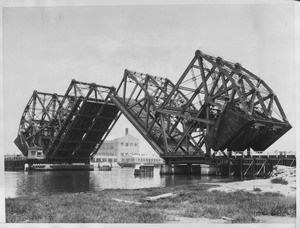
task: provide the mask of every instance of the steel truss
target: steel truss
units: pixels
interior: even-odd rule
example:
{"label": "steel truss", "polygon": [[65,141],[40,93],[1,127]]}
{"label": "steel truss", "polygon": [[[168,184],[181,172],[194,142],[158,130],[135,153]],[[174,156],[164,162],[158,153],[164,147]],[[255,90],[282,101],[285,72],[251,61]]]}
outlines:
{"label": "steel truss", "polygon": [[257,151],[263,151],[292,127],[289,123],[276,95],[264,81],[237,63],[232,63],[221,58],[207,55],[198,50],[190,63],[175,85],[168,79],[125,70],[123,79],[112,100],[129,120],[140,132],[161,157],[198,156],[211,153],[211,149],[215,150],[243,151],[250,148]]}
{"label": "steel truss", "polygon": [[[86,83],[73,80],[72,81],[64,96],[59,96],[59,99],[55,105],[55,110],[51,110],[51,118],[48,122],[48,124],[51,128],[44,128],[49,136],[47,144],[39,144],[37,145],[43,148],[46,159],[61,161],[72,162],[76,161],[81,162],[88,162],[90,157],[96,153],[118,119],[120,115],[118,108],[111,102],[109,95],[113,92],[113,88],[99,85],[92,83]],[[48,117],[46,110],[48,108],[43,108],[41,116]],[[25,116],[28,115],[30,109],[25,108]],[[18,138],[23,137],[19,135],[24,135],[21,130],[19,130]],[[41,141],[40,135],[36,135],[36,141]],[[54,107],[54,105],[50,101],[47,107]],[[31,98],[29,103],[35,103],[33,98]],[[30,147],[33,144],[28,143],[25,137],[25,140]],[[20,124],[20,129],[24,128]]]}
{"label": "steel truss", "polygon": [[[199,125],[198,122],[211,124],[214,122],[190,115],[190,113],[197,112],[196,107],[191,106],[191,110],[187,113],[181,105],[189,100],[181,91],[177,91],[176,95],[176,99],[172,99],[164,109],[160,108],[165,99],[169,96],[175,85],[168,79],[135,72],[129,70],[125,70],[123,79],[112,99],[116,105],[128,119],[139,131],[161,157],[165,157],[182,155],[203,157],[204,153],[199,144],[199,139],[202,135],[188,135],[189,129],[194,128]],[[197,121],[197,124],[190,126],[188,121]]]}
{"label": "steel truss", "polygon": [[35,90],[25,108],[20,121],[18,133],[18,137],[16,138],[15,143],[23,154],[26,156],[28,155],[28,148],[33,147],[48,148],[50,139],[54,136],[55,128],[53,121],[55,117],[57,111],[64,97],[61,95],[39,92]]}
{"label": "steel truss", "polygon": [[[205,54],[198,50],[190,64],[175,86],[169,97],[164,103],[162,107],[166,106],[172,98],[174,93],[177,89],[185,93],[190,93],[190,99],[188,104],[198,105],[199,116],[208,120],[212,119],[217,122],[212,125],[206,124],[204,141],[208,148],[216,150],[226,150],[242,151],[248,148],[251,148],[256,151],[262,151],[266,149],[292,127],[289,123],[276,95],[266,83],[260,78],[237,63],[233,63],[224,60],[220,57],[215,57]],[[194,90],[187,90],[186,88],[191,89],[194,84]]]}
{"label": "steel truss", "polygon": [[198,50],[176,84],[166,78],[158,77],[129,70],[125,70],[123,78],[118,88],[102,86],[94,83],[86,83],[73,80],[64,95],[42,93],[35,91],[26,106],[21,119],[18,134],[15,143],[25,156],[29,147],[37,146],[42,148],[47,159],[62,161],[86,161],[96,153],[118,119],[122,112],[133,125],[149,143],[158,154],[168,162],[193,161],[198,160],[199,164],[206,156],[210,156],[212,151],[242,151],[252,149],[256,151],[263,151],[289,130],[291,127],[275,93],[271,89],[263,80],[237,63],[233,63],[225,60],[220,57],[215,57],[205,54]]}

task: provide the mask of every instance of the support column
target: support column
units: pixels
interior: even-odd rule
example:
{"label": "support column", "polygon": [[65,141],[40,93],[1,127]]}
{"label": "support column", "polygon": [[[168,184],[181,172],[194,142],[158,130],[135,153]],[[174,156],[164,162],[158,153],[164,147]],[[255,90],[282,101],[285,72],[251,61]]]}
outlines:
{"label": "support column", "polygon": [[173,174],[174,174],[174,169],[173,165],[161,165],[160,168],[160,174],[164,175]]}
{"label": "support column", "polygon": [[174,174],[191,174],[191,165],[189,164],[187,165],[174,165]]}
{"label": "support column", "polygon": [[243,175],[243,157],[240,161],[240,177],[244,176]]}
{"label": "support column", "polygon": [[250,148],[247,148],[247,157],[251,157],[251,153]]}
{"label": "support column", "polygon": [[228,157],[228,171],[229,179],[231,176],[231,164],[230,157]]}
{"label": "support column", "polygon": [[201,166],[199,165],[192,165],[191,168],[191,174],[196,175],[201,175]]}
{"label": "support column", "polygon": [[199,165],[201,166],[201,175],[216,175],[217,173],[217,167],[216,165],[212,165],[203,164]]}

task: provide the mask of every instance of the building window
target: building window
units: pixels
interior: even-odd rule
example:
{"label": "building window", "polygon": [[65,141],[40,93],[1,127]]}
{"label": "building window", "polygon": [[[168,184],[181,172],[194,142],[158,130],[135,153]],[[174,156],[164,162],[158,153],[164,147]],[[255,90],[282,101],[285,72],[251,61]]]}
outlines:
{"label": "building window", "polygon": [[128,143],[126,143],[126,146],[128,146]]}
{"label": "building window", "polygon": [[124,153],[121,153],[121,156],[124,156]]}
{"label": "building window", "polygon": [[130,143],[130,146],[133,146],[133,143]]}
{"label": "building window", "polygon": [[108,158],[108,162],[112,162],[112,158]]}
{"label": "building window", "polygon": [[102,161],[105,162],[108,160],[105,158],[103,158]]}
{"label": "building window", "polygon": [[138,145],[136,142],[135,144],[136,148]]}
{"label": "building window", "polygon": [[117,162],[117,160],[118,159],[114,158],[114,162]]}
{"label": "building window", "polygon": [[122,141],[121,143],[122,147],[124,144]]}
{"label": "building window", "polygon": [[42,157],[42,152],[37,152],[37,157]]}

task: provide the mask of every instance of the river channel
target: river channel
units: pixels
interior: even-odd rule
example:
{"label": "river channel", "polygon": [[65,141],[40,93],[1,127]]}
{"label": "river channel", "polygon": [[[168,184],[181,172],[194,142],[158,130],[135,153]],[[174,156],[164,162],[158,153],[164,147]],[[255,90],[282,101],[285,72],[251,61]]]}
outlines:
{"label": "river channel", "polygon": [[154,187],[167,187],[171,186],[195,183],[215,183],[219,182],[230,181],[228,178],[218,177],[212,177],[196,175],[159,175],[160,168],[155,168],[153,174],[148,175],[134,176],[134,168],[129,168],[113,167],[111,171],[99,171],[96,167],[94,171],[51,171],[29,172],[25,172],[21,171],[17,172],[5,172],[5,197],[15,198],[14,197],[40,194],[41,195],[48,195],[58,193],[96,192],[105,189],[119,188],[124,189],[134,189]]}

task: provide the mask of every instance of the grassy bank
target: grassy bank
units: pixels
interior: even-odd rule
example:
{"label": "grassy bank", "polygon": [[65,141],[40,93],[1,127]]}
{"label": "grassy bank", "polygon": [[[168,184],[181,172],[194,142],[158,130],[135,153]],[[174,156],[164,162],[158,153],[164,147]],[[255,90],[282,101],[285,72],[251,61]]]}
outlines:
{"label": "grassy bank", "polygon": [[[20,223],[25,222],[34,223],[38,222],[45,223],[150,223],[158,223],[171,222],[178,217],[219,219],[224,216],[232,218],[234,223],[246,223],[257,222],[255,217],[263,215],[295,217],[296,211],[296,202],[295,197],[289,197],[281,195],[277,193],[262,193],[258,191],[249,192],[239,191],[227,193],[215,190],[211,191],[206,191],[212,186],[206,185],[197,184],[163,188],[155,188],[131,190],[105,190],[95,193],[60,194],[48,196],[32,196],[6,199],[6,222],[11,223]],[[169,192],[175,193],[175,196],[157,200],[152,202],[145,201],[145,197],[160,195]],[[128,201],[142,202],[142,204],[119,202],[112,200],[115,198]]]}

